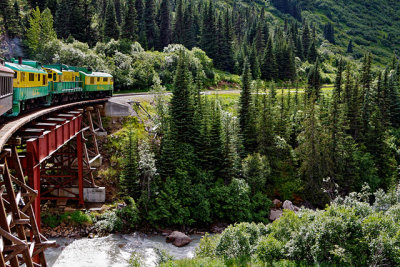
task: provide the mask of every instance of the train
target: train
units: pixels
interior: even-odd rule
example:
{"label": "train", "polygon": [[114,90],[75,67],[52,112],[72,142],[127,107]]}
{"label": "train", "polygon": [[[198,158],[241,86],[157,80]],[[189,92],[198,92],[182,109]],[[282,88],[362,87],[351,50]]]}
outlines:
{"label": "train", "polygon": [[26,111],[36,108],[89,99],[107,98],[112,96],[114,88],[114,81],[112,75],[104,72],[95,72],[87,68],[81,67],[70,66],[63,64],[51,64],[47,65],[33,60],[23,60],[21,58],[5,61],[0,58],[0,116],[5,117],[15,117]]}

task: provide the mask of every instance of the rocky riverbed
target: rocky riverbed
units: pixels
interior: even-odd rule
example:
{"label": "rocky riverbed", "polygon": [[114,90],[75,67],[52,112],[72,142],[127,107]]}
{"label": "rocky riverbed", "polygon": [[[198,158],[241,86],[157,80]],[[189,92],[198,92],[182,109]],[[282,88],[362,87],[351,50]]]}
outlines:
{"label": "rocky riverbed", "polygon": [[166,237],[161,235],[150,236],[142,234],[135,233],[133,234],[113,234],[105,237],[83,238],[74,239],[70,238],[54,238],[51,240],[56,240],[58,245],[56,248],[50,248],[46,250],[46,255],[49,266],[58,267],[88,267],[129,266],[128,262],[133,252],[140,253],[144,259],[145,266],[156,266],[157,260],[156,248],[160,248],[166,251],[176,259],[189,258],[193,257],[195,249],[198,245],[201,237],[200,235],[190,235],[192,242],[186,246],[179,248],[170,243],[166,243]]}

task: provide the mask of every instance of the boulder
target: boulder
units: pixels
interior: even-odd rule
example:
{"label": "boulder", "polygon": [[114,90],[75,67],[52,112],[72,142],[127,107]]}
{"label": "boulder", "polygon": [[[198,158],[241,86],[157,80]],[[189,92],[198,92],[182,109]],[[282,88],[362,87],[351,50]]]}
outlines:
{"label": "boulder", "polygon": [[175,246],[177,247],[181,247],[185,246],[191,242],[192,241],[190,237],[189,237],[183,233],[178,231],[175,231],[170,234],[170,235],[166,237],[166,241],[167,243],[171,243]]}
{"label": "boulder", "polygon": [[296,212],[300,210],[300,208],[294,205],[293,204],[291,201],[287,200],[283,203],[283,209],[291,210],[292,211]]}
{"label": "boulder", "polygon": [[278,209],[282,207],[282,202],[280,200],[276,199],[274,199],[273,202],[274,207],[277,209]]}
{"label": "boulder", "polygon": [[283,213],[283,211],[279,209],[271,209],[270,212],[269,219],[272,221],[274,221],[281,217]]}

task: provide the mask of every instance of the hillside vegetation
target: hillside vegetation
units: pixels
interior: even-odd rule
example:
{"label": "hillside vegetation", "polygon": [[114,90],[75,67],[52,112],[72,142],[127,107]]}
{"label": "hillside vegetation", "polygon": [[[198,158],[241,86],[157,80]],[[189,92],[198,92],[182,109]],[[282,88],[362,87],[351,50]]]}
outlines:
{"label": "hillside vegetation", "polygon": [[361,0],[300,0],[302,6],[304,10],[303,16],[322,25],[328,22],[334,23],[336,36],[336,42],[342,53],[346,52],[349,41],[353,40],[354,50],[353,57],[357,59],[361,58],[365,52],[370,51],[376,56],[375,59],[382,63],[387,63],[389,58],[392,57],[394,50],[398,56],[400,49],[400,2],[395,0],[371,0],[367,1]]}

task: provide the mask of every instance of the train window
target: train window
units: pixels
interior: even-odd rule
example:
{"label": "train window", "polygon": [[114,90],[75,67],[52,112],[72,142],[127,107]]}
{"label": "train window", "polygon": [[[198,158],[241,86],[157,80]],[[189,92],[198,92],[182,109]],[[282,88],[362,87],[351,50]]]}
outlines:
{"label": "train window", "polygon": [[108,78],[103,78],[103,82],[107,82],[108,80]]}
{"label": "train window", "polygon": [[52,75],[53,76],[50,72],[48,75],[48,79],[52,79]]}
{"label": "train window", "polygon": [[94,77],[91,77],[90,80],[90,84],[95,84],[95,80]]}
{"label": "train window", "polygon": [[41,79],[41,76],[43,75],[38,74],[38,81],[42,80]]}
{"label": "train window", "polygon": [[100,82],[100,77],[97,77],[97,82]]}
{"label": "train window", "polygon": [[16,71],[14,74],[14,78],[17,79],[18,77],[18,73]]}
{"label": "train window", "polygon": [[34,73],[29,73],[29,81],[34,81]]}
{"label": "train window", "polygon": [[25,80],[25,73],[21,73],[21,81],[24,82]]}

